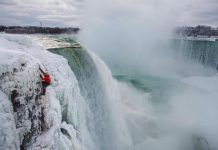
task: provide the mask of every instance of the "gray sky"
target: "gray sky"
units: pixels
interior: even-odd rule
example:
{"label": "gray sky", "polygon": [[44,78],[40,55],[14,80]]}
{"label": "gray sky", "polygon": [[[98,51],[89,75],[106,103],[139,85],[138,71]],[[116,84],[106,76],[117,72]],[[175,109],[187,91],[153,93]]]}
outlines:
{"label": "gray sky", "polygon": [[0,24],[7,25],[39,25],[41,21],[45,26],[77,26],[80,17],[79,17],[81,13],[81,1],[79,0],[0,0]]}
{"label": "gray sky", "polygon": [[[82,13],[83,6],[86,2],[82,0],[0,0],[0,24],[7,25],[39,25],[40,20],[45,26],[76,26],[80,24]],[[166,7],[165,9],[173,9],[175,8],[174,12],[179,14],[176,20],[179,25],[190,25],[205,24],[209,25],[218,26],[218,0],[134,0],[116,0],[114,2],[114,6],[119,6],[119,4],[130,3],[131,8],[133,2],[137,3],[142,2],[143,5],[152,4],[152,10],[158,9],[162,9],[161,6]],[[110,1],[111,0],[99,0],[95,3],[96,7],[93,9],[103,9],[109,6],[104,6],[104,2]],[[93,0],[86,0],[87,4],[86,9]],[[100,3],[98,6],[98,1]],[[149,12],[152,13],[152,11]]]}

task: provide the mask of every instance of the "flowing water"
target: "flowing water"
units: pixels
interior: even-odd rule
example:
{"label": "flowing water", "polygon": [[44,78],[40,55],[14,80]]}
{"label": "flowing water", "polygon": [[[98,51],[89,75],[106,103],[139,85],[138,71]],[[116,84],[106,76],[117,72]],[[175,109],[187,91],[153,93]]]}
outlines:
{"label": "flowing water", "polygon": [[[113,81],[104,81],[104,78],[113,80],[110,73],[101,61],[93,54],[89,53],[81,47],[77,48],[70,48],[66,48],[50,49],[50,51],[63,56],[67,59],[69,64],[71,68],[74,72],[77,78],[82,95],[86,101],[87,104],[90,110],[90,114],[87,116],[88,128],[93,140],[95,144],[95,149],[103,150],[115,149],[113,150],[119,149],[124,146],[118,144],[119,137],[117,137],[116,128],[114,122],[113,114],[116,112],[113,110],[113,106],[112,102],[114,98],[117,99],[119,96],[112,90],[116,90],[113,84]],[[105,82],[110,82],[108,83],[112,85],[105,85]],[[98,66],[102,68],[99,70]],[[114,93],[115,95],[109,95]],[[102,70],[104,74],[101,73]],[[97,61],[97,65],[95,61]]]}
{"label": "flowing water", "polygon": [[[91,52],[86,50],[81,47],[75,47],[48,49],[52,52],[61,55],[67,59],[69,64],[77,79],[81,92],[90,110],[90,114],[86,114],[87,127],[94,144],[93,150],[145,150],[201,150],[217,149],[218,147],[216,140],[218,137],[218,123],[217,119],[218,113],[217,109],[218,103],[217,99],[218,95],[218,78],[215,74],[215,67],[217,63],[217,42],[213,41],[196,41],[180,40],[176,39],[171,43],[171,47],[175,52],[175,59],[179,59],[189,64],[195,63],[203,68],[213,68],[209,75],[202,74],[181,76],[174,77],[174,76],[162,77],[147,73],[148,74],[133,73],[129,74],[118,70],[111,67],[112,73],[110,71],[101,59]],[[66,39],[62,39],[63,41],[74,42],[73,40]]]}
{"label": "flowing water", "polygon": [[186,58],[187,61],[194,61],[203,64],[203,65],[211,67],[215,69],[217,64],[218,64],[218,41],[216,40],[205,40],[197,39],[193,40],[187,39],[174,39],[172,42],[172,47],[177,50],[177,57],[181,57]]}

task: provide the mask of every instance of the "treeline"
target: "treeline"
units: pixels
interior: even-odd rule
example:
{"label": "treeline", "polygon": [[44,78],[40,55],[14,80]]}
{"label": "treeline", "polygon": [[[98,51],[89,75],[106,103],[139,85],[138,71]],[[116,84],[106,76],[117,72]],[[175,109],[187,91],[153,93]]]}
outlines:
{"label": "treeline", "polygon": [[218,36],[218,28],[212,28],[211,26],[207,26],[199,25],[195,27],[179,27],[175,30],[175,34],[181,36],[186,36],[193,37],[204,36],[209,37]]}
{"label": "treeline", "polygon": [[25,27],[17,26],[5,26],[1,25],[0,28],[0,32],[2,32],[14,34],[73,34],[71,33],[76,34],[81,30],[78,27],[74,28],[70,27],[66,28],[54,27],[46,27],[30,26]]}

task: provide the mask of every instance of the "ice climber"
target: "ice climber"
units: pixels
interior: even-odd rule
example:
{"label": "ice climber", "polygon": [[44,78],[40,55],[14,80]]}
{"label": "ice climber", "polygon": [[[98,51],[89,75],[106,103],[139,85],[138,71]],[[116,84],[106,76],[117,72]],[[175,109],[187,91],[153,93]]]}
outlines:
{"label": "ice climber", "polygon": [[42,89],[43,87],[42,91],[42,95],[45,95],[47,86],[49,86],[51,83],[51,79],[49,74],[44,72],[40,67],[39,69],[40,71],[43,75],[40,74],[40,76],[42,84]]}

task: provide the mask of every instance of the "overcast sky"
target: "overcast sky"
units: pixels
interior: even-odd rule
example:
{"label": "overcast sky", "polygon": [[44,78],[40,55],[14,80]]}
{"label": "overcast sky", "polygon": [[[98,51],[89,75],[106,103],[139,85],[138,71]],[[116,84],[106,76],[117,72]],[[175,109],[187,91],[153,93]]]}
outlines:
{"label": "overcast sky", "polygon": [[46,26],[73,26],[78,25],[79,17],[81,13],[80,11],[81,9],[81,0],[0,0],[0,24],[7,25],[40,25],[40,21],[41,22]]}
{"label": "overcast sky", "polygon": [[[81,16],[83,15],[83,11],[85,11],[83,6],[86,2],[82,0],[0,0],[0,24],[5,25],[39,25],[41,21],[44,26],[76,26],[80,24]],[[180,10],[180,15],[177,22],[182,25],[190,25],[205,24],[209,25],[218,26],[218,0],[181,0],[179,3],[183,6]],[[155,2],[154,5],[162,5],[161,0],[152,0],[152,2]],[[165,2],[169,2],[168,6],[169,5],[174,5],[176,1],[170,0],[165,0]],[[150,0],[135,0],[135,2],[143,1],[143,4],[146,5],[146,1]],[[124,0],[117,0],[114,4],[116,7],[116,2],[119,3],[119,1],[126,1]],[[108,7],[100,5],[94,9],[102,7]],[[90,2],[93,0],[89,0],[89,4]],[[86,8],[90,6],[87,5]],[[97,3],[94,5],[98,5]],[[169,7],[172,9],[173,7]],[[108,0],[101,0],[104,1]]]}

